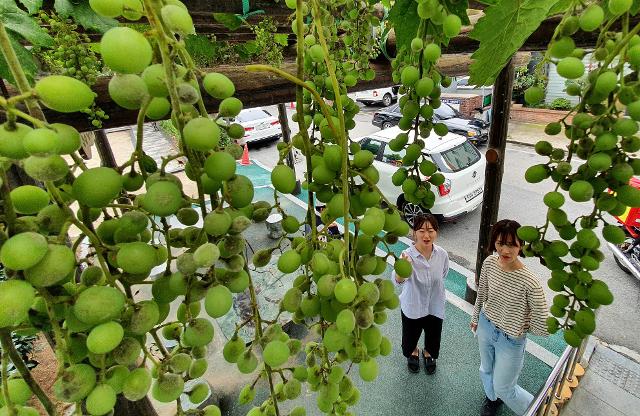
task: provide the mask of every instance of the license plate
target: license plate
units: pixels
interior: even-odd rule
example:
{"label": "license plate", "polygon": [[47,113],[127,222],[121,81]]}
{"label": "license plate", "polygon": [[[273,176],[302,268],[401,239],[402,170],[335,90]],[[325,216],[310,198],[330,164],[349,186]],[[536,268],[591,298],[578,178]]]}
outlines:
{"label": "license plate", "polygon": [[483,190],[482,188],[478,188],[472,192],[466,195],[465,196],[464,198],[466,203],[472,200],[478,196],[478,195],[482,194]]}
{"label": "license plate", "polygon": [[259,125],[256,128],[256,130],[263,130],[268,128],[269,126],[269,124],[267,123],[263,123]]}

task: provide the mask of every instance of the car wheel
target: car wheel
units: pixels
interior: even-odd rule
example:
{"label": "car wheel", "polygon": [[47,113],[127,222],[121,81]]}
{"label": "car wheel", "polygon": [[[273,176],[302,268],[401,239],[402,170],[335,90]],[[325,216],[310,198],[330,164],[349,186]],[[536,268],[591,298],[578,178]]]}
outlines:
{"label": "car wheel", "polygon": [[626,273],[630,275],[632,274],[631,272],[622,262],[615,254],[614,257],[613,255],[615,261],[620,268],[622,270]]}
{"label": "car wheel", "polygon": [[382,125],[382,129],[387,129],[393,127],[393,124],[390,122],[389,121],[385,121]]}
{"label": "car wheel", "polygon": [[387,107],[391,105],[392,101],[392,96],[388,93],[384,95],[383,98],[382,102],[385,107]]}
{"label": "car wheel", "polygon": [[402,212],[405,219],[409,225],[413,228],[414,220],[417,216],[424,214],[429,212],[420,206],[409,202],[406,202],[402,207]]}

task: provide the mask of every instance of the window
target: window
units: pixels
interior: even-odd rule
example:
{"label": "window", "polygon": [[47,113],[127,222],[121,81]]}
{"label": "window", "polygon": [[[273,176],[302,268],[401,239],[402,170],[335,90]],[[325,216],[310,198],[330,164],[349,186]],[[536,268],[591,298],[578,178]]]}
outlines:
{"label": "window", "polygon": [[244,110],[237,116],[236,121],[240,123],[253,121],[267,118],[272,116],[269,113],[262,109],[247,109],[249,110]]}
{"label": "window", "polygon": [[432,158],[442,172],[457,172],[466,168],[476,163],[481,157],[479,152],[474,145],[467,141],[453,148],[443,152],[432,154]]}
{"label": "window", "polygon": [[448,104],[444,103],[442,103],[442,105],[438,108],[434,110],[434,113],[437,118],[441,120],[445,120],[458,117],[459,115],[457,111],[452,107]]}
{"label": "window", "polygon": [[363,150],[367,150],[374,154],[375,157],[376,155],[376,160],[380,149],[382,142],[379,141],[374,139],[368,138],[366,138],[361,141],[361,149]]}
{"label": "window", "polygon": [[391,150],[387,144],[384,149],[382,160],[384,162],[396,166],[402,166],[402,159],[405,154],[405,150],[401,149],[398,153]]}

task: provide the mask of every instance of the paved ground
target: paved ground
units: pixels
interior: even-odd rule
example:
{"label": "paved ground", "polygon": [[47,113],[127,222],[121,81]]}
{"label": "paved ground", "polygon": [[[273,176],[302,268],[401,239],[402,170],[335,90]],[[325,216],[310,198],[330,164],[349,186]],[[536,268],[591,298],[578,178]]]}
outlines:
{"label": "paved ground", "polygon": [[[406,372],[403,359],[396,349],[391,356],[380,359],[381,375],[377,382],[364,385],[360,383],[363,398],[354,410],[358,414],[424,414],[469,415],[476,414],[482,399],[482,393],[477,374],[477,352],[474,340],[467,330],[468,316],[463,301],[464,275],[455,270],[449,275],[447,287],[451,303],[447,307],[447,317],[442,356],[436,376],[431,378],[422,373],[416,376],[409,376]],[[634,350],[618,352],[606,345],[598,343],[589,363],[590,367],[572,399],[562,412],[568,415],[637,415],[640,402],[640,365],[627,357],[636,357]],[[218,397],[231,406],[235,390],[249,381],[249,377],[239,377],[237,371],[221,359],[220,354],[226,333],[224,326],[218,326],[216,338],[210,352],[211,370],[206,377],[214,387]],[[521,381],[523,386],[535,394],[549,371],[554,357],[561,354],[563,346],[561,340],[532,340],[539,343],[538,349],[530,341],[530,352]],[[510,128],[510,141],[531,146],[542,137],[558,147],[566,146],[567,140],[561,136],[545,136],[542,130],[544,126],[513,122]],[[110,140],[118,160],[132,149],[129,131],[110,134]],[[399,317],[397,311],[389,314],[389,319],[381,330],[393,341],[399,340]],[[173,150],[171,143],[159,137],[148,151],[156,156],[162,154],[164,145],[168,153]],[[303,401],[309,402],[308,409],[315,409],[314,394],[308,391]],[[273,190],[265,189],[258,193],[266,200]],[[233,414],[244,414],[248,408],[234,408]],[[256,239],[265,235],[264,229],[257,229]],[[193,195],[193,190],[186,188],[185,193]],[[89,164],[97,165],[95,157]],[[266,177],[262,185],[269,185]]]}

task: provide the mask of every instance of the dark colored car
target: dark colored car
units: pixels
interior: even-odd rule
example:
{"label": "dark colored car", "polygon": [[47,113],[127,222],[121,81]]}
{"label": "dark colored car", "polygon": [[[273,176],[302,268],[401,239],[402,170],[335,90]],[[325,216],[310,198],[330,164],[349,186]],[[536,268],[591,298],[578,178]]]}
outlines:
{"label": "dark colored car", "polygon": [[[447,103],[442,103],[440,107],[434,110],[433,123],[440,122],[446,125],[450,132],[464,136],[471,142],[477,145],[486,143],[488,139],[488,123],[475,119],[463,119],[461,114]],[[382,129],[386,129],[398,124],[402,116],[400,111],[399,104],[395,105],[374,113],[372,124]]]}

